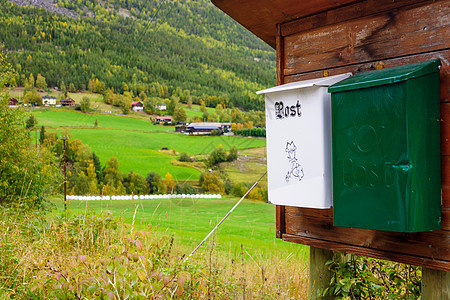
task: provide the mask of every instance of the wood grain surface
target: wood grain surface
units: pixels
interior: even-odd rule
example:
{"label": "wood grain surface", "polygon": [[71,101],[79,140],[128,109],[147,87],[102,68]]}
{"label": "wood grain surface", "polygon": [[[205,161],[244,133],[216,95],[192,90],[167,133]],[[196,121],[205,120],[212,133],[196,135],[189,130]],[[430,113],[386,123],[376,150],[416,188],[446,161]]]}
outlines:
{"label": "wood grain surface", "polygon": [[441,93],[441,175],[442,201],[441,230],[415,233],[400,233],[333,226],[332,208],[326,210],[277,206],[277,236],[286,241],[304,244],[320,248],[367,256],[427,267],[431,269],[450,271],[450,102],[449,98],[450,84],[450,0],[434,1],[408,0],[391,1],[387,0],[367,0],[357,2],[280,24],[278,28],[277,51],[283,51],[277,57],[277,83],[280,84],[350,72],[356,73],[391,67],[438,58],[443,62],[440,73]]}
{"label": "wood grain surface", "polygon": [[313,29],[293,35],[284,38],[284,74],[289,75],[326,69],[332,66],[336,67],[357,64],[362,62],[399,57],[446,49],[450,46],[450,17],[450,7],[448,1],[437,1],[427,5],[408,7],[390,11],[328,26]]}

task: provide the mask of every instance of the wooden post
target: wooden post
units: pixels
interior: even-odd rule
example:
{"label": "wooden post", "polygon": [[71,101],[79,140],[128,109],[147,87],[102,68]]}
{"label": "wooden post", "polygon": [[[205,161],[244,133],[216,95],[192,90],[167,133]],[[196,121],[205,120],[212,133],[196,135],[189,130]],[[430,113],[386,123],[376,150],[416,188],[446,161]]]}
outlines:
{"label": "wooden post", "polygon": [[450,272],[441,271],[437,270],[429,269],[424,267],[422,270],[422,300],[435,300],[450,299]]}
{"label": "wooden post", "polygon": [[[329,286],[330,279],[332,274],[327,268],[325,264],[327,261],[332,259],[334,254],[333,251],[314,247],[310,247],[310,263],[309,268],[310,272],[309,277],[309,299],[319,299],[317,295],[318,291],[323,290]],[[328,299],[330,298],[319,298],[321,299]]]}
{"label": "wooden post", "polygon": [[64,164],[63,168],[64,174],[64,207],[66,215],[67,217],[67,183],[66,166],[67,162],[66,155],[66,143],[67,137],[65,136],[62,137],[63,143],[63,149],[64,153],[63,154]]}
{"label": "wooden post", "polygon": [[281,24],[277,24],[276,48],[276,53],[277,73],[277,86],[280,85],[284,84],[284,40],[281,33]]}

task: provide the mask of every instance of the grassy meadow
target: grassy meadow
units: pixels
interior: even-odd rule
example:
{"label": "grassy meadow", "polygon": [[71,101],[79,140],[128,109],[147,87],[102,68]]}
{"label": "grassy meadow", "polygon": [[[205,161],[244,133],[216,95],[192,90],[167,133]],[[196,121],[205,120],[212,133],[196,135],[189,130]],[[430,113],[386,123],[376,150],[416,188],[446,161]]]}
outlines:
{"label": "grassy meadow", "polygon": [[[126,173],[133,171],[145,176],[148,172],[153,171],[164,177],[168,171],[177,181],[192,180],[197,180],[201,172],[197,167],[177,164],[176,160],[179,153],[185,152],[192,156],[209,154],[215,148],[221,145],[227,150],[235,146],[239,149],[248,149],[265,147],[265,139],[222,136],[191,136],[175,133],[173,126],[153,125],[149,120],[141,117],[94,113],[86,114],[72,110],[61,108],[41,109],[32,110],[38,121],[38,126],[45,126],[47,131],[55,131],[61,134],[64,130],[68,130],[74,138],[80,139],[83,143],[88,145],[99,157],[103,165],[114,155],[118,158],[120,171]],[[98,121],[98,127],[94,128],[95,119]],[[235,171],[237,178],[243,174]],[[253,170],[249,170],[249,174],[254,174]],[[163,150],[165,147],[170,151]]]}
{"label": "grassy meadow", "polygon": [[[183,104],[183,108],[185,109],[187,117],[190,118],[197,116],[201,118],[202,118],[203,114],[203,113],[200,108],[200,105],[193,104],[190,109],[187,105]],[[210,114],[214,113],[215,111],[215,109],[214,108],[206,107],[207,112]]]}
{"label": "grassy meadow", "polygon": [[[89,201],[69,200],[69,210],[73,213],[83,213],[89,210],[98,213],[107,211],[123,218],[126,223],[132,224],[134,217],[136,230],[156,230],[167,234],[176,236],[178,242],[192,249],[197,245],[234,205],[240,199],[236,198],[223,198],[221,199],[162,199],[140,200]],[[236,253],[242,244],[253,257],[269,258],[274,254],[282,254],[288,257],[306,257],[305,247],[290,243],[287,243],[275,238],[275,206],[259,202],[244,200],[221,226],[216,234],[210,239],[215,239],[217,249],[222,252]],[[63,201],[54,201],[57,205],[57,211],[63,211]],[[204,252],[206,247],[199,251]]]}
{"label": "grassy meadow", "polygon": [[99,128],[118,129],[141,131],[174,131],[172,127],[157,126],[149,122],[149,117],[145,120],[133,117],[123,116],[111,114],[101,114],[97,113],[87,114],[69,109],[63,108],[41,109],[32,110],[38,120],[40,125],[54,129],[61,128],[78,128],[76,127],[90,128],[94,127],[95,120],[97,120]]}
{"label": "grassy meadow", "polygon": [[15,208],[5,208],[0,216],[0,228],[3,234],[2,239],[0,273],[0,299],[308,299],[308,288],[307,247],[283,242],[274,239],[273,207],[267,204],[244,201],[214,235],[186,262],[186,257],[237,199],[223,199],[219,201],[202,200],[195,203],[184,203],[167,200],[142,202],[124,201],[103,202],[97,201],[86,202],[70,201],[68,214],[64,213],[62,199],[53,199],[53,212],[31,211],[19,211]]}
{"label": "grassy meadow", "polygon": [[[240,298],[256,299],[305,299],[307,294],[309,247],[285,242],[275,238],[275,206],[259,202],[244,200],[219,228],[198,250],[190,259],[191,263],[218,268],[217,272],[229,280],[245,284],[249,290]],[[239,198],[224,198],[222,199],[185,199],[90,201],[69,200],[68,206],[70,215],[89,215],[93,213],[100,215],[108,213],[121,217],[125,223],[133,227],[132,231],[145,231],[167,240],[173,238],[173,251],[177,257],[185,257],[196,247],[235,204]],[[52,219],[63,213],[63,201],[54,198],[53,202],[56,206],[51,215]]]}

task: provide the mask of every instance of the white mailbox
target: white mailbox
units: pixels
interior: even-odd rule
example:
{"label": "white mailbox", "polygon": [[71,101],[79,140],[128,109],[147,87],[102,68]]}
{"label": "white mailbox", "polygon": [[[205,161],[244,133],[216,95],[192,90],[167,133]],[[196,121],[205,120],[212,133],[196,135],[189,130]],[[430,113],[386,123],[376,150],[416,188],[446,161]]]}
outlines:
{"label": "white mailbox", "polygon": [[270,203],[280,205],[314,208],[330,208],[332,204],[332,175],[331,152],[331,100],[328,91],[329,86],[351,76],[350,73],[285,84],[257,92],[257,94],[265,94],[268,179],[268,194]]}

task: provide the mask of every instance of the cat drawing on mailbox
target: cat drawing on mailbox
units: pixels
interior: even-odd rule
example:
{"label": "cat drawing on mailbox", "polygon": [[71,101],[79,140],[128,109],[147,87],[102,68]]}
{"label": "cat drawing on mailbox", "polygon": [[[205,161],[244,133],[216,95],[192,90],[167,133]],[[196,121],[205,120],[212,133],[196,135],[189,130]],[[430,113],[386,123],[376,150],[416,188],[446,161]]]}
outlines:
{"label": "cat drawing on mailbox", "polygon": [[299,164],[297,159],[296,156],[296,152],[297,148],[294,143],[292,140],[291,142],[287,142],[285,152],[286,150],[288,160],[289,160],[290,165],[290,169],[285,177],[286,182],[289,182],[290,178],[293,177],[297,177],[299,181],[300,179],[301,181],[304,176],[303,167]]}

